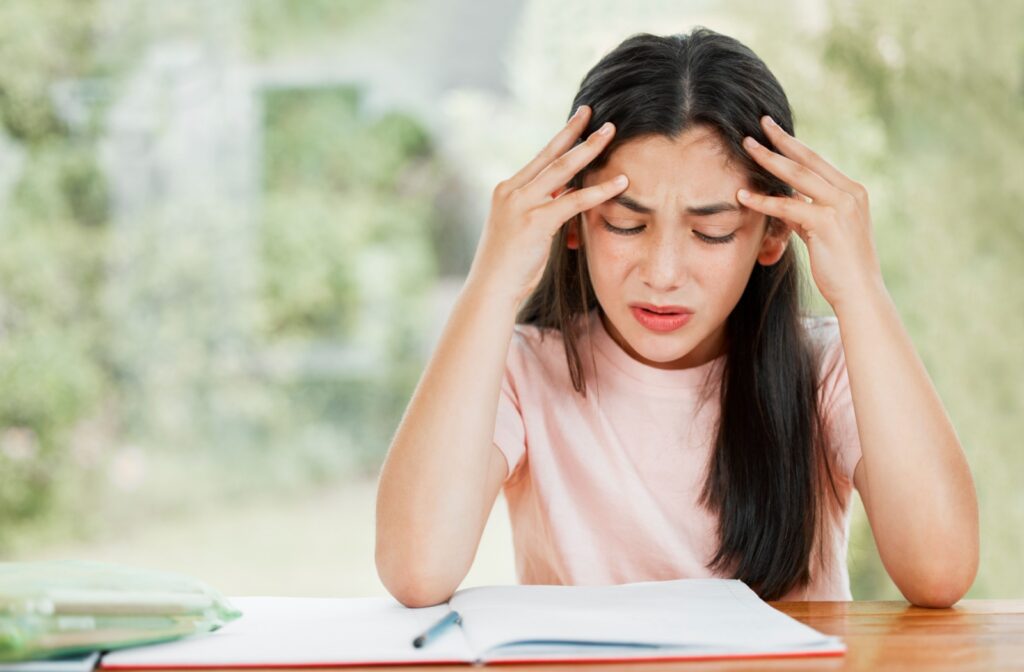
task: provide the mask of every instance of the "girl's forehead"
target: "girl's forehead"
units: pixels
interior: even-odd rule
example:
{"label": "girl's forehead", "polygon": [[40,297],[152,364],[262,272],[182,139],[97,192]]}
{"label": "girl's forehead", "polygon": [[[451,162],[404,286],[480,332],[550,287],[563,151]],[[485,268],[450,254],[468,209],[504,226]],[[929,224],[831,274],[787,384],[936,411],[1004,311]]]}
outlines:
{"label": "girl's forehead", "polygon": [[630,179],[628,190],[631,196],[639,201],[659,201],[678,200],[693,203],[734,195],[739,188],[749,187],[747,174],[736,163],[717,133],[705,127],[695,127],[675,138],[660,136],[647,136],[630,139],[614,149],[601,169],[593,173],[587,183],[594,184],[624,172]]}

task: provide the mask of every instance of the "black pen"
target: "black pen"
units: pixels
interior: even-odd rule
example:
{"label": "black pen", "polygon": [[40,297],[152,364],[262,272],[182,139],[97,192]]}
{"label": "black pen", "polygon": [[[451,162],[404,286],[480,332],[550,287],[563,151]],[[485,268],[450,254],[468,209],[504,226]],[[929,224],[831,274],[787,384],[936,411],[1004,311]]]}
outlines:
{"label": "black pen", "polygon": [[444,618],[413,640],[413,647],[420,648],[435,638],[450,626],[461,624],[461,616],[455,611],[450,611]]}

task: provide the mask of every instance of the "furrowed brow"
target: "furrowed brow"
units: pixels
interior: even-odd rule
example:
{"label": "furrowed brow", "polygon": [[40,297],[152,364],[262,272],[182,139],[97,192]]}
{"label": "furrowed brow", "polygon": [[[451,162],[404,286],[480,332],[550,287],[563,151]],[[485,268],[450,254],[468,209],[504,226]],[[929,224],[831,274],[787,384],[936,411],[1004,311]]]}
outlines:
{"label": "furrowed brow", "polygon": [[[691,215],[698,216],[705,216],[730,211],[738,211],[740,208],[735,204],[727,202],[719,202],[696,206],[690,206],[686,208],[686,212]],[[636,213],[647,215],[655,213],[654,209],[638,202],[634,199],[624,194],[621,194],[612,198],[611,201]]]}

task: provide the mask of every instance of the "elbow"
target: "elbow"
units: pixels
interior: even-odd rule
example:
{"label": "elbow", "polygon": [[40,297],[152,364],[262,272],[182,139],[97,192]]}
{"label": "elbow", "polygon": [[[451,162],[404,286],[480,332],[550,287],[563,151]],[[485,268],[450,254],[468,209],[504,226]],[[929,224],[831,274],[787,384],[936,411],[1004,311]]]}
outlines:
{"label": "elbow", "polygon": [[915,606],[929,608],[949,608],[963,598],[973,583],[977,573],[977,559],[965,566],[957,567],[947,565],[923,572],[913,585],[901,589],[906,599]]}
{"label": "elbow", "polygon": [[941,586],[933,589],[929,589],[910,591],[904,591],[905,598],[913,605],[918,607],[938,609],[948,608],[954,605],[962,598],[966,591],[954,589],[945,586]]}
{"label": "elbow", "polygon": [[389,591],[395,599],[407,608],[423,608],[445,603],[451,598],[453,591],[445,589],[441,589],[426,583],[409,582],[394,590],[389,587]]}
{"label": "elbow", "polygon": [[376,565],[378,576],[389,593],[404,606],[410,608],[421,608],[441,604],[448,601],[457,587],[449,578],[416,567],[416,562],[405,562],[400,559],[388,558],[383,555],[378,545],[376,556]]}
{"label": "elbow", "polygon": [[438,534],[425,533],[417,534],[415,530],[429,530],[431,526],[399,517],[397,524],[386,516],[378,517],[376,528],[375,565],[379,579],[388,592],[403,605],[410,608],[428,607],[444,603],[451,597],[468,572],[473,556],[462,562],[451,551],[446,552],[450,545]]}
{"label": "elbow", "polygon": [[386,589],[399,603],[408,608],[423,608],[445,603],[450,599],[454,591],[446,584],[411,572],[385,580],[381,575],[381,577]]}

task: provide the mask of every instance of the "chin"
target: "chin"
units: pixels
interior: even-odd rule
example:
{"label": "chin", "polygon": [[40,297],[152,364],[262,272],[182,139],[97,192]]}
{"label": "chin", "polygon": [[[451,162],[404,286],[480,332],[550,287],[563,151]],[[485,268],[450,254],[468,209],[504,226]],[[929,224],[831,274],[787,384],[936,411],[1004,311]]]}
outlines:
{"label": "chin", "polygon": [[634,347],[634,350],[644,358],[649,361],[661,364],[668,364],[680,360],[689,354],[693,350],[680,343],[662,343],[658,345],[651,345],[641,346],[640,348]]}
{"label": "chin", "polygon": [[627,331],[620,331],[627,342],[634,351],[646,360],[659,363],[669,363],[686,356],[692,349],[692,345],[688,343],[688,339],[677,333],[661,334],[650,333],[638,325]]}

